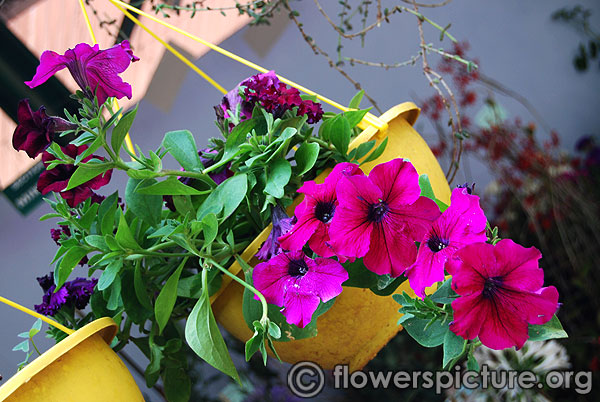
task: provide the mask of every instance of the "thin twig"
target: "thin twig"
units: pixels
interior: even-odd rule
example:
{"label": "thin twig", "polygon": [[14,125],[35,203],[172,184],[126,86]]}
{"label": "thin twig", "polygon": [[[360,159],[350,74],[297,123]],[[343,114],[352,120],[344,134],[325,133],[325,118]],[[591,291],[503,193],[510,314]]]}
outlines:
{"label": "thin twig", "polygon": [[428,8],[434,8],[443,7],[453,1],[451,0],[446,0],[440,3],[434,3],[430,4],[422,3],[413,3],[412,1],[408,0],[401,0],[405,3],[410,4],[415,4],[419,7]]}
{"label": "thin twig", "polygon": [[366,61],[359,59],[347,57],[343,58],[347,61],[352,65],[354,64],[358,64],[375,67],[383,68],[386,70],[393,68],[406,67],[404,66],[414,65],[418,61],[422,54],[422,52],[417,53],[419,54],[412,56],[409,60],[392,64],[388,64],[381,62],[374,62]]}
{"label": "thin twig", "polygon": [[[297,19],[289,5],[287,0],[283,0],[283,5],[289,12],[289,17],[295,24],[305,41],[311,48],[316,55],[321,55],[327,59],[329,66],[335,69],[344,77],[353,84],[356,90],[364,90],[360,84],[351,77],[333,61],[329,55],[315,43],[314,39],[306,34],[301,23]],[[382,115],[383,111],[379,107],[374,99],[365,91],[364,95],[378,112]]]}

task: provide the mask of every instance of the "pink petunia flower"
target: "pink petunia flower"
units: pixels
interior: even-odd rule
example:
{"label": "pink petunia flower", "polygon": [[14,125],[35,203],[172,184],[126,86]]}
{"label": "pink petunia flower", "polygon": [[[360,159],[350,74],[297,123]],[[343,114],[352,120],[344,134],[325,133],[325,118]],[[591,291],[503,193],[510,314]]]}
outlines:
{"label": "pink petunia flower", "polygon": [[57,72],[67,67],[71,74],[86,96],[92,99],[95,93],[97,97],[99,105],[103,104],[107,98],[113,96],[120,99],[126,96],[131,100],[132,90],[130,84],[122,81],[118,74],[124,72],[131,63],[139,60],[133,53],[127,40],[108,49],[100,50],[98,45],[91,46],[85,43],[77,44],[74,49],[68,49],[63,56],[53,51],[42,52],[40,63],[32,80],[24,83],[31,88],[41,85]]}
{"label": "pink petunia flower", "polygon": [[364,257],[363,262],[368,269],[380,275],[390,274],[394,277],[401,275],[415,260],[417,252],[415,241],[420,241],[430,229],[433,221],[441,214],[434,201],[420,195],[417,172],[411,163],[400,158],[375,166],[368,177],[356,175],[343,177],[337,187],[337,196],[339,204],[329,230],[332,244],[336,252],[347,257]]}
{"label": "pink petunia flower", "polygon": [[336,187],[339,181],[343,176],[364,175],[358,165],[350,163],[339,163],[335,167],[322,184],[317,184],[313,181],[306,182],[297,191],[306,195],[304,199],[296,208],[295,213],[297,222],[287,234],[279,238],[280,246],[286,250],[301,250],[307,242],[314,252],[323,257],[331,257],[336,254],[330,243],[329,234],[330,223],[335,214],[337,206]]}
{"label": "pink petunia flower", "polygon": [[266,262],[258,264],[253,271],[253,284],[264,296],[268,303],[283,307],[281,311],[288,323],[303,328],[311,322],[313,315],[321,301],[326,302],[334,298],[342,292],[342,283],[348,279],[348,274],[341,264],[333,259],[319,258],[314,260],[305,256],[302,251],[280,253]]}
{"label": "pink petunia flower", "polygon": [[416,262],[407,269],[406,273],[411,287],[420,298],[425,298],[424,289],[436,282],[444,280],[444,266],[447,260],[459,249],[468,244],[479,242],[485,242],[487,238],[485,233],[486,225],[486,218],[479,204],[479,196],[470,195],[468,188],[460,187],[453,190],[451,197],[451,203],[447,210],[434,222],[431,228],[421,241]]}
{"label": "pink petunia flower", "polygon": [[542,255],[535,247],[525,248],[508,239],[503,239],[494,246],[487,243],[475,243],[458,250],[446,264],[446,268],[452,276],[452,288],[460,296],[451,303],[454,314],[453,321],[450,325],[450,331],[466,339],[478,338],[487,347],[498,350],[515,346],[520,349],[528,338],[528,324],[544,324],[552,318],[558,307],[558,292],[554,286],[543,287],[544,274],[538,263]]}
{"label": "pink petunia flower", "polygon": [[[96,194],[91,190],[96,190],[110,182],[112,171],[111,169],[67,191],[63,191],[67,186],[77,167],[71,164],[60,164],[52,169],[43,171],[38,179],[37,188],[40,193],[44,195],[52,191],[60,194],[63,199],[65,199],[70,207],[75,207],[82,202]],[[77,146],[70,144],[68,146],[62,147],[62,151],[68,156],[74,159],[88,148],[87,145]],[[56,158],[46,150],[42,155],[44,166],[48,166]],[[82,160],[82,162],[87,162],[93,158],[104,160],[103,156],[91,155]]]}

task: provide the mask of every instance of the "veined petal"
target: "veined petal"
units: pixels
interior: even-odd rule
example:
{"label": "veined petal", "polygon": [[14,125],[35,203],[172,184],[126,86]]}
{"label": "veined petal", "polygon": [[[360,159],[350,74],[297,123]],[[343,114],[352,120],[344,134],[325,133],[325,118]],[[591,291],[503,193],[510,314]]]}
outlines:
{"label": "veined petal", "polygon": [[[528,324],[520,315],[511,308],[506,308],[504,298],[494,302],[488,301],[488,313],[484,316],[478,317],[486,317],[482,321],[481,328],[479,332],[479,338],[484,345],[492,349],[499,350],[515,346],[520,349],[528,338]],[[470,312],[474,316],[478,316],[475,312]]]}
{"label": "veined petal", "polygon": [[285,294],[284,307],[280,312],[286,317],[286,321],[290,324],[294,324],[300,328],[303,328],[311,322],[314,313],[318,307],[320,302],[319,297],[313,294],[303,293],[294,288],[292,288]]}
{"label": "veined petal", "polygon": [[427,238],[425,238],[419,248],[417,258],[414,264],[409,267],[406,271],[406,276],[408,277],[410,286],[418,297],[425,298],[425,288],[430,286],[435,283],[444,280],[444,266],[450,255],[454,253],[455,249],[451,247],[447,247],[444,249],[435,253],[427,247]]}
{"label": "veined petal", "polygon": [[415,261],[417,250],[415,243],[406,238],[406,236],[394,229],[392,225],[385,220],[378,224],[373,224],[373,229],[371,234],[369,250],[362,260],[366,268],[380,275],[389,274],[394,277],[398,277]]}
{"label": "veined petal", "polygon": [[30,88],[34,88],[44,83],[57,72],[65,68],[66,66],[67,60],[64,56],[52,51],[47,50],[42,53],[40,60],[40,64],[37,68],[34,77],[30,81],[26,81],[25,84]]}
{"label": "veined petal", "polygon": [[512,288],[530,291],[537,291],[543,285],[544,277],[543,271],[539,266],[539,260],[542,256],[539,250],[534,247],[526,248],[519,245],[508,239],[503,239],[496,244],[494,251],[497,262],[497,271],[494,275],[503,276],[503,282],[508,286]]}
{"label": "veined petal", "polygon": [[406,205],[414,203],[418,198],[421,192],[418,182],[419,176],[412,164],[399,158],[380,164],[374,167],[370,173],[369,178],[375,185],[381,189],[383,196],[383,200],[392,208],[398,205]]}
{"label": "veined petal", "polygon": [[405,235],[410,239],[414,241],[420,241],[429,231],[434,221],[440,216],[440,212],[439,208],[435,202],[428,198],[420,196],[413,204],[407,205],[403,205],[396,203],[394,207],[390,206],[390,213],[397,222],[402,222]]}
{"label": "veined petal", "polygon": [[460,297],[452,302],[452,308],[454,312],[453,321],[450,325],[450,330],[457,335],[462,337],[465,339],[473,339],[478,336],[484,320],[482,317],[487,317],[489,312],[489,303],[481,297],[481,293]]}
{"label": "veined petal", "polygon": [[324,303],[339,295],[343,291],[342,284],[349,278],[348,273],[339,262],[332,259],[324,258],[318,258],[313,262],[309,262],[309,270],[307,274],[301,278],[301,286],[303,291],[309,291],[319,296]]}
{"label": "veined petal", "polygon": [[288,275],[288,264],[289,260],[285,258],[280,258],[281,254],[268,261],[258,264],[254,269],[252,274],[254,287],[262,293],[268,303],[274,304],[280,306],[284,306],[284,297],[288,282],[293,279]]}

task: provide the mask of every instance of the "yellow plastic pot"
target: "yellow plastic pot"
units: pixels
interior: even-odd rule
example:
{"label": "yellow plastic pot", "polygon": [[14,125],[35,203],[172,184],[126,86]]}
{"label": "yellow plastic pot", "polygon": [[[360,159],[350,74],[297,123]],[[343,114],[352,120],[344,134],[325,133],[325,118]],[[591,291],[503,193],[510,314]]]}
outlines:
{"label": "yellow plastic pot", "polygon": [[[402,329],[397,323],[400,316],[398,312],[399,306],[390,296],[386,297],[377,296],[367,289],[347,287],[337,298],[331,309],[318,318],[318,333],[316,337],[307,339],[275,343],[275,347],[282,360],[291,363],[302,361],[314,361],[325,369],[331,369],[337,364],[348,364],[351,371],[360,369],[366,365],[390,339]],[[450,189],[438,162],[425,142],[412,126],[416,120],[420,111],[413,103],[407,102],[393,107],[379,118],[388,124],[388,129],[383,133],[372,127],[366,129],[350,144],[351,148],[376,138],[378,144],[387,137],[388,143],[384,153],[377,160],[361,166],[366,174],[376,165],[399,157],[409,159],[419,174],[428,174],[436,196],[445,203],[450,202]],[[247,341],[253,334],[244,321],[242,310],[243,287],[224,280],[221,290],[213,298],[213,310],[219,323],[234,336],[243,341]],[[259,262],[253,257],[270,232],[269,226],[262,232],[244,252],[242,257],[253,266]],[[407,281],[399,287],[396,293],[408,292],[412,294]],[[241,276],[240,267],[236,262],[229,270]],[[325,175],[319,179],[324,180]]]}
{"label": "yellow plastic pot", "polygon": [[127,368],[114,351],[109,346],[119,328],[111,318],[101,318],[94,321],[70,335],[40,356],[11,378],[0,389],[0,402],[96,402],[119,401],[135,402],[144,400],[138,387]]}

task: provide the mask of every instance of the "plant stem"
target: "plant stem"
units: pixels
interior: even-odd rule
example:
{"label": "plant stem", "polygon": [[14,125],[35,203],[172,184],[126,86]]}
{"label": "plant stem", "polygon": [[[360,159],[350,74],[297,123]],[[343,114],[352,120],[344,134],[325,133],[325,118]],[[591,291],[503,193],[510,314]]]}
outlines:
{"label": "plant stem", "polygon": [[34,342],[32,337],[29,338],[31,343],[35,350],[38,354],[40,357],[41,355],[41,353],[36,346]]}
{"label": "plant stem", "polygon": [[268,306],[266,300],[262,294],[256,289],[254,287],[243,280],[236,275],[232,274],[231,272],[215,262],[214,260],[206,258],[206,261],[216,267],[224,273],[229,276],[234,280],[255,294],[260,300],[263,310],[263,312],[260,321],[262,323],[266,322],[268,315]]}

